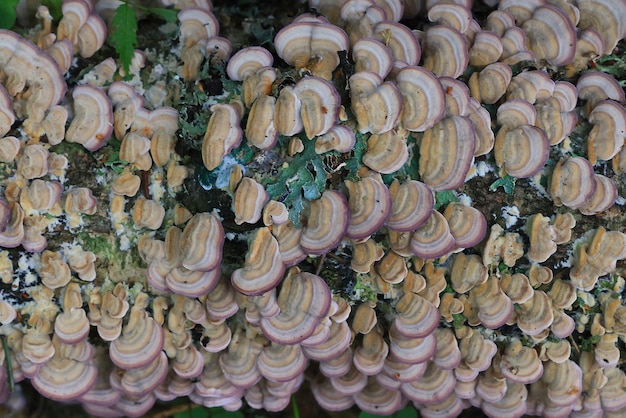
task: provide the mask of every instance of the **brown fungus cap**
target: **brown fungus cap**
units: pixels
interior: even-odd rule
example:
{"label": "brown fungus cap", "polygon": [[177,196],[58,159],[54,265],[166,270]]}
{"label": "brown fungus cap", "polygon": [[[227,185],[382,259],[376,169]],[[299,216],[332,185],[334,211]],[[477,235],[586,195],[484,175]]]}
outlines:
{"label": "brown fungus cap", "polygon": [[420,144],[419,173],[423,182],[436,191],[452,190],[460,187],[464,182],[473,160],[476,140],[474,127],[469,118],[458,116],[449,116],[438,122],[432,127],[426,130]]}
{"label": "brown fungus cap", "polygon": [[243,136],[243,132],[240,126],[240,115],[238,106],[230,104],[214,104],[210,109],[212,113],[204,137],[202,145],[202,156],[205,167],[209,170],[213,170],[221,164],[222,160],[231,150],[239,145]]}
{"label": "brown fungus cap", "polygon": [[315,200],[310,203],[310,209],[307,221],[307,225],[303,230],[300,240],[300,245],[306,253],[316,255],[323,254],[335,247],[341,242],[348,227],[350,220],[350,211],[346,197],[341,192],[333,190],[326,190],[319,199]]}
{"label": "brown fungus cap", "polygon": [[77,142],[81,144],[89,151],[95,151],[104,146],[107,142],[113,131],[113,112],[111,102],[107,95],[97,88],[87,85],[81,85],[74,88],[72,92],[72,96],[74,100],[74,116],[67,130],[65,139],[69,142]]}
{"label": "brown fungus cap", "polygon": [[444,116],[445,106],[445,95],[441,84],[431,72],[422,67],[407,66],[398,72],[396,76],[396,83],[403,97],[402,113],[400,118],[402,126],[409,131],[422,132],[431,127],[440,120]]}
{"label": "brown fungus cap", "polygon": [[282,344],[296,344],[311,336],[322,319],[328,314],[331,303],[331,296],[329,288],[323,280],[318,276],[308,273],[292,270],[283,281],[281,290],[278,298],[278,302],[281,312],[274,317],[261,319],[261,328],[266,336],[272,341]]}
{"label": "brown fungus cap", "polygon": [[248,295],[258,295],[268,291],[276,287],[283,278],[285,267],[283,264],[278,242],[267,227],[258,229],[252,238],[243,268],[237,269],[232,273],[231,280],[234,288],[241,293]]}

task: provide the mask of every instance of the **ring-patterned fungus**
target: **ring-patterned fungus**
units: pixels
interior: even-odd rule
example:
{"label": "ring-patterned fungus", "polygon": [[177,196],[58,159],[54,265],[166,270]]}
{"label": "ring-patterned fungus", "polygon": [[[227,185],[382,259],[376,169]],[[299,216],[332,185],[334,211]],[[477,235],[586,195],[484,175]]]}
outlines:
{"label": "ring-patterned fungus", "polygon": [[205,0],[160,0],[146,3],[148,12],[165,7],[179,19],[155,30],[152,42],[117,62],[104,42],[115,26],[118,9],[138,6],[107,0],[64,0],[58,19],[38,1],[19,1],[17,31],[0,30],[0,341],[0,403],[11,405],[18,395],[8,383],[28,381],[46,398],[80,404],[94,416],[142,416],[157,402],[187,397],[194,403],[237,411],[243,404],[276,412],[286,409],[295,392],[309,389],[322,409],[343,410],[355,406],[369,413],[389,415],[411,404],[425,417],[454,417],[473,406],[491,417],[621,417],[626,415],[626,305],[623,300],[626,287],[626,119],[622,40],[626,35],[626,0],[463,0],[309,0],[308,5],[292,4],[272,18],[273,31],[248,19],[232,28],[234,9]]}

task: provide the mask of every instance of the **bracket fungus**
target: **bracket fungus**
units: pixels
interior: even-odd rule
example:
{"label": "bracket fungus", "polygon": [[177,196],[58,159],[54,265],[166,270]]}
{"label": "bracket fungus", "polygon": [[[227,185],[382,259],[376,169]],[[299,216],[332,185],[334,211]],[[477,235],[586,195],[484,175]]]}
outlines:
{"label": "bracket fungus", "polygon": [[[203,0],[155,0],[147,7],[120,1],[64,0],[58,20],[48,8],[21,1],[16,10],[20,33],[0,29],[0,335],[7,345],[0,355],[0,403],[9,409],[21,392],[10,393],[9,378],[19,387],[26,378],[43,397],[79,405],[95,416],[143,416],[158,402],[186,397],[195,404],[235,411],[244,405],[278,412],[287,408],[292,395],[310,389],[321,408],[339,411],[355,406],[368,413],[393,414],[408,405],[424,416],[455,417],[471,406],[490,416],[625,416],[626,374],[619,368],[626,345],[624,193],[626,111],[622,86],[626,7],[623,0],[488,0],[475,7],[471,1],[309,0],[313,13],[292,17],[300,7],[287,2],[272,12],[271,27],[260,21],[273,4],[258,5],[260,13]],[[137,49],[128,43],[118,62],[102,47],[107,34],[129,28],[116,21],[126,12],[138,18]],[[178,19],[145,36],[145,18],[174,17]]]}

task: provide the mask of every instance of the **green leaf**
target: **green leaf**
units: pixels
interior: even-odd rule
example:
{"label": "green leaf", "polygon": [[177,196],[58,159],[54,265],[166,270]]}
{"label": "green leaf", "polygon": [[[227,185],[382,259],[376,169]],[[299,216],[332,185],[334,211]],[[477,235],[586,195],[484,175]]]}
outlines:
{"label": "green leaf", "polygon": [[440,192],[436,192],[435,195],[435,207],[434,205],[435,210],[439,209],[440,207],[445,206],[452,202],[458,202],[459,198],[455,194],[453,191],[444,191]]}
{"label": "green leaf", "polygon": [[299,219],[300,213],[304,208],[304,199],[310,201],[319,198],[325,189],[327,180],[327,172],[322,157],[315,152],[315,140],[303,139],[304,151],[295,155],[286,168],[280,170],[276,176],[272,177],[266,177],[263,182],[270,198],[283,202],[289,210],[290,218],[294,223],[294,225],[299,226]]}
{"label": "green leaf", "polygon": [[16,19],[16,7],[19,1],[20,0],[5,0],[0,2],[0,28],[4,29],[8,29],[12,28],[15,23]]}
{"label": "green leaf", "polygon": [[113,29],[111,35],[111,41],[122,62],[124,73],[129,74],[130,70],[130,65],[134,55],[134,50],[137,45],[137,18],[135,10],[128,3],[123,3],[116,9],[112,23]]}
{"label": "green leaf", "polygon": [[506,176],[498,179],[491,184],[489,188],[491,191],[495,191],[499,187],[503,187],[506,194],[513,194],[516,179],[508,174]]}
{"label": "green leaf", "polygon": [[62,5],[64,0],[43,0],[42,5],[46,6],[49,10],[50,13],[56,21],[60,20],[62,16]]}

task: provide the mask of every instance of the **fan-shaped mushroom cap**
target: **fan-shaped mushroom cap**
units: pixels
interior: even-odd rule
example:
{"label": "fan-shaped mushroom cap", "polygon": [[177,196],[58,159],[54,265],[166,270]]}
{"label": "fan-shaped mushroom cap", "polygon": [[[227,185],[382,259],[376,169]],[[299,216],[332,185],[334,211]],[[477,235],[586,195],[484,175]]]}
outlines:
{"label": "fan-shaped mushroom cap", "polygon": [[341,29],[327,22],[301,20],[290,24],[281,29],[274,38],[274,42],[277,55],[290,65],[294,66],[298,69],[305,68],[315,75],[329,80],[332,72],[339,63],[338,51],[346,51],[350,48],[347,34]]}
{"label": "fan-shaped mushroom cap", "polygon": [[583,243],[575,249],[574,264],[570,272],[570,278],[576,287],[587,291],[591,290],[595,285],[599,276],[615,271],[617,260],[626,258],[626,235],[617,231],[606,231],[602,226],[594,231],[591,237],[591,241]]}
{"label": "fan-shaped mushroom cap", "polygon": [[[136,305],[131,308],[129,323],[123,328],[122,335],[111,343],[109,355],[112,361],[116,366],[125,369],[131,369],[146,366],[156,359],[160,354],[163,348],[164,339],[163,330],[146,312],[144,307],[147,302],[147,295],[143,294],[136,298]],[[137,299],[146,299],[140,303]]]}
{"label": "fan-shaped mushroom cap", "polygon": [[549,149],[550,145],[547,137],[544,131],[536,127],[529,125],[521,125],[519,127],[509,130],[503,135],[497,135],[494,147],[494,154],[496,162],[501,169],[501,173],[506,173],[517,178],[524,178],[533,176],[542,169],[549,157]]}
{"label": "fan-shaped mushroom cap", "polygon": [[530,347],[524,347],[519,339],[514,339],[507,344],[504,352],[501,358],[499,365],[502,374],[511,381],[522,384],[529,384],[537,381],[543,373],[543,367],[542,363],[538,357],[537,351]]}
{"label": "fan-shaped mushroom cap", "polygon": [[387,357],[388,351],[388,346],[378,331],[373,330],[364,335],[360,345],[357,346],[354,352],[353,362],[356,368],[365,375],[372,376],[379,374],[383,367],[385,358]]}
{"label": "fan-shaped mushroom cap", "polygon": [[625,101],[625,95],[624,91],[619,84],[616,79],[609,74],[596,71],[591,71],[581,75],[576,85],[578,93],[578,98],[587,102],[588,107],[592,109],[599,103],[607,99],[611,99],[620,102]]}
{"label": "fan-shaped mushroom cap", "polygon": [[348,409],[354,405],[354,397],[350,395],[346,395],[339,392],[335,389],[330,380],[325,379],[321,382],[313,381],[311,384],[311,390],[316,401],[323,409],[330,411],[342,411]]}
{"label": "fan-shaped mushroom cap", "polygon": [[258,295],[276,287],[283,277],[285,268],[283,264],[278,242],[271,233],[268,228],[259,228],[253,238],[248,252],[246,256],[246,260],[243,268],[235,270],[232,274],[231,279],[234,288],[240,292],[247,295]]}
{"label": "fan-shaped mushroom cap", "polygon": [[474,158],[475,142],[475,134],[474,127],[470,119],[459,116],[449,116],[436,123],[433,127],[426,130],[420,144],[419,173],[423,182],[436,191],[451,190],[458,188],[463,184]]}
{"label": "fan-shaped mushroom cap", "polygon": [[460,4],[452,3],[440,3],[432,6],[428,11],[428,20],[433,23],[452,27],[461,33],[465,33],[469,28],[472,17],[471,10]]}
{"label": "fan-shaped mushroom cap", "polygon": [[390,49],[383,43],[371,38],[360,38],[352,45],[352,57],[355,63],[355,72],[368,71],[376,73],[383,79],[390,73],[393,67],[393,56]]}
{"label": "fan-shaped mushroom cap", "polygon": [[4,87],[0,85],[0,136],[4,137],[5,134],[8,133],[11,127],[15,121],[15,115],[12,108],[12,100],[7,91]]}
{"label": "fan-shaped mushroom cap", "polygon": [[449,396],[454,390],[456,384],[456,380],[454,374],[451,370],[447,370],[440,368],[433,362],[429,360],[428,366],[423,376],[413,382],[401,384],[401,391],[406,397],[415,402],[426,405],[432,404],[436,404]]}
{"label": "fan-shaped mushroom cap", "polygon": [[180,39],[182,44],[186,47],[192,46],[202,39],[207,39],[215,36],[219,34],[219,23],[217,19],[210,10],[197,7],[185,7],[179,11],[177,18],[181,22],[180,33]]}
{"label": "fan-shaped mushroom cap", "polygon": [[133,221],[137,227],[145,227],[154,230],[160,228],[165,214],[165,210],[161,204],[156,201],[140,197],[136,202],[133,208]]}
{"label": "fan-shaped mushroom cap", "polygon": [[422,52],[420,45],[414,33],[405,26],[399,23],[388,21],[382,21],[375,26],[373,38],[385,44],[390,49],[395,61],[393,65],[402,67],[406,65],[411,66],[417,66],[420,60]]}
{"label": "fan-shaped mushroom cap", "polygon": [[284,86],[280,91],[278,99],[276,100],[274,118],[274,126],[279,134],[287,136],[292,136],[302,131],[304,127],[301,115],[301,102],[292,86]]}
{"label": "fan-shaped mushroom cap", "polygon": [[334,87],[327,81],[318,77],[304,77],[295,84],[294,91],[301,103],[300,114],[306,135],[309,139],[327,133],[338,120],[340,105],[340,96]]}
{"label": "fan-shaped mushroom cap", "polygon": [[388,187],[381,180],[374,177],[366,177],[357,182],[344,181],[349,193],[348,203],[350,210],[350,221],[345,235],[350,238],[359,240],[367,237],[380,228],[387,218],[391,210],[391,198]]}
{"label": "fan-shaped mushroom cap", "polygon": [[452,202],[445,207],[444,215],[449,225],[451,233],[455,239],[457,248],[469,248],[478,244],[485,236],[487,227],[487,223],[483,214],[478,210],[470,206],[467,206],[456,202]]}
{"label": "fan-shaped mushroom cap", "polygon": [[260,326],[266,336],[272,341],[282,344],[296,344],[306,339],[312,335],[323,317],[328,314],[331,303],[331,296],[329,288],[319,276],[295,270],[290,272],[284,280],[277,302],[281,310],[278,315],[268,318],[261,318]]}
{"label": "fan-shaped mushroom cap", "polygon": [[431,127],[440,120],[444,116],[445,108],[445,95],[441,84],[431,72],[422,67],[417,67],[407,66],[399,71],[396,76],[396,83],[403,97],[402,113],[400,118],[402,126],[409,131],[422,132]]}
{"label": "fan-shaped mushroom cap", "polygon": [[307,225],[303,230],[300,240],[300,245],[305,252],[316,255],[325,253],[337,246],[342,239],[347,229],[350,222],[350,211],[347,200],[341,192],[332,190],[326,190],[320,198],[310,203],[310,212],[307,221]]}
{"label": "fan-shaped mushroom cap", "polygon": [[509,298],[502,290],[498,279],[493,275],[488,278],[486,282],[471,289],[468,300],[471,310],[466,306],[463,313],[468,317],[468,323],[471,325],[483,324],[486,328],[495,329],[500,327],[510,320],[513,315],[513,303]]}
{"label": "fan-shaped mushroom cap", "polygon": [[88,58],[92,56],[103,46],[107,36],[107,28],[105,23],[99,15],[95,14],[90,14],[83,25],[78,29],[77,36],[77,43],[74,44],[79,54],[84,58]]}
{"label": "fan-shaped mushroom cap", "polygon": [[580,13],[580,21],[578,25],[579,29],[593,28],[599,32],[605,43],[605,49],[601,52],[605,54],[610,54],[615,47],[618,41],[626,36],[626,7],[622,2],[614,3],[608,0],[583,0],[576,3]]}
{"label": "fan-shaped mushroom cap", "polygon": [[409,157],[408,148],[404,137],[395,130],[390,130],[381,134],[371,135],[368,141],[368,148],[362,159],[364,164],[373,170],[383,174],[390,174],[396,172],[405,164]]}
{"label": "fan-shaped mushroom cap", "polygon": [[469,60],[467,42],[463,34],[451,26],[435,26],[427,29],[423,53],[423,66],[437,76],[449,76],[453,78],[459,77],[466,70]]}
{"label": "fan-shaped mushroom cap", "polygon": [[353,150],[356,138],[353,130],[343,125],[335,125],[325,134],[318,137],[315,142],[315,150],[316,154],[322,154],[329,151],[336,151],[342,153],[347,153]]}
{"label": "fan-shaped mushroom cap", "polygon": [[66,286],[69,282],[71,278],[71,272],[69,266],[62,258],[62,254],[59,252],[55,252],[47,250],[42,253],[41,260],[41,264],[39,272],[43,284],[50,289],[54,289]]}
{"label": "fan-shaped mushroom cap", "polygon": [[205,167],[209,170],[214,170],[222,163],[222,159],[234,148],[240,145],[243,135],[243,131],[240,125],[241,116],[237,106],[230,104],[222,104],[218,103],[211,106],[211,115],[204,138],[202,142],[202,159]]}
{"label": "fan-shaped mushroom cap", "polygon": [[113,112],[111,102],[105,93],[94,87],[87,85],[79,85],[73,89],[72,94],[74,101],[74,116],[66,132],[65,139],[69,142],[77,142],[81,144],[89,151],[95,151],[106,144],[113,131]]}
{"label": "fan-shaped mushroom cap", "polygon": [[34,144],[30,145],[27,145],[22,148],[22,155],[18,158],[16,163],[17,173],[24,178],[29,180],[45,176],[48,172],[49,166],[48,160],[49,156],[48,150],[39,144]]}
{"label": "fan-shaped mushroom cap", "polygon": [[423,183],[414,180],[410,180],[402,184],[395,180],[389,187],[392,203],[391,212],[385,222],[385,226],[399,232],[406,232],[413,231],[425,223],[430,216],[434,205],[434,197],[432,191]]}
{"label": "fan-shaped mushroom cap", "polygon": [[369,378],[368,383],[365,388],[354,395],[354,399],[357,406],[363,411],[374,414],[392,414],[398,411],[402,408],[404,401],[401,393],[397,391],[386,389],[375,381],[374,378]]}
{"label": "fan-shaped mushroom cap", "polygon": [[467,85],[456,79],[449,77],[440,77],[439,80],[445,92],[446,106],[446,110],[445,112],[446,116],[467,116],[470,99],[470,91]]}
{"label": "fan-shaped mushroom cap", "polygon": [[400,361],[407,364],[415,364],[424,363],[433,356],[436,350],[436,339],[432,333],[423,338],[417,338],[402,336],[393,324],[389,331],[389,346],[391,355]]}
{"label": "fan-shaped mushroom cap", "polygon": [[507,100],[509,100],[517,98],[525,100],[532,104],[536,102],[552,96],[555,85],[554,81],[551,80],[549,76],[545,71],[535,70],[530,70],[519,74],[512,78],[508,88],[507,89]]}
{"label": "fan-shaped mushroom cap", "polygon": [[505,93],[512,77],[512,70],[507,64],[500,62],[487,65],[484,69],[471,75],[469,85],[472,97],[483,103],[490,104],[496,103]]}
{"label": "fan-shaped mushroom cap", "polygon": [[253,76],[261,67],[271,67],[273,64],[273,56],[265,48],[254,46],[241,49],[228,60],[227,73],[229,78],[236,81],[242,81],[249,77]]}
{"label": "fan-shaped mushroom cap", "polygon": [[477,255],[466,255],[462,253],[457,253],[454,258],[450,272],[451,287],[458,293],[464,293],[479,285],[483,284],[488,279],[488,270],[482,263],[481,258]]}
{"label": "fan-shaped mushroom cap", "polygon": [[352,106],[358,122],[358,130],[362,133],[370,133],[378,134],[389,131],[396,125],[402,108],[402,97],[396,85],[391,82],[383,82],[382,78],[375,73],[365,71],[361,71],[354,74],[349,80],[351,91],[351,96]]}
{"label": "fan-shaped mushroom cap", "polygon": [[527,256],[532,262],[541,263],[545,261],[557,250],[557,246],[555,242],[556,238],[556,230],[550,223],[550,219],[539,213],[530,216],[527,220],[525,226],[525,230],[530,240],[530,247],[528,251]]}
{"label": "fan-shaped mushroom cap", "polygon": [[557,206],[564,205],[571,208],[576,209],[584,205],[592,196],[597,186],[595,180],[592,166],[589,161],[581,157],[574,157],[566,160],[562,159],[554,167],[548,191]]}
{"label": "fan-shaped mushroom cap", "polygon": [[384,251],[382,247],[378,246],[373,239],[369,238],[363,242],[353,243],[353,252],[350,266],[353,270],[360,273],[366,273],[370,272],[372,265],[383,257]]}
{"label": "fan-shaped mushroom cap", "polygon": [[496,33],[489,30],[482,30],[475,34],[473,43],[468,52],[469,54],[469,65],[476,66],[485,66],[494,63],[499,59],[503,52],[503,47],[501,37]]}
{"label": "fan-shaped mushroom cap", "polygon": [[41,367],[32,381],[32,385],[45,397],[59,401],[67,401],[74,400],[82,396],[92,388],[96,381],[98,371],[93,362],[81,361],[70,358],[66,358],[54,357]]}
{"label": "fan-shaped mushroom cap", "polygon": [[532,18],[524,22],[521,28],[526,32],[528,46],[535,54],[536,58],[544,60],[553,65],[563,65],[568,63],[574,58],[576,41],[576,32],[573,24],[562,10],[555,6],[549,5],[545,5],[534,10]]}
{"label": "fan-shaped mushroom cap", "polygon": [[410,292],[406,292],[395,307],[399,314],[394,321],[394,327],[398,334],[408,338],[423,338],[431,334],[438,325],[440,317],[439,312],[430,302],[418,295]]}
{"label": "fan-shaped mushroom cap", "polygon": [[[326,362],[326,368],[330,367],[329,363],[332,359],[336,359],[348,350],[353,338],[353,335],[346,321],[338,323],[333,321],[330,327],[330,334],[326,341],[312,346],[303,346],[303,351],[307,358],[321,362]],[[351,355],[347,363],[349,365],[352,359]],[[322,370],[322,366],[320,363],[320,370]]]}
{"label": "fan-shaped mushroom cap", "polygon": [[595,164],[597,159],[604,160],[608,160],[614,157],[622,148],[626,139],[626,111],[622,105],[612,100],[604,100],[596,105],[589,115],[589,121],[593,127],[587,138],[587,142],[588,157],[591,164]]}
{"label": "fan-shaped mushroom cap", "polygon": [[20,141],[16,137],[11,136],[7,137],[0,138],[0,161],[6,163],[11,162],[15,159],[19,152],[21,147]]}
{"label": "fan-shaped mushroom cap", "polygon": [[448,222],[442,214],[436,211],[432,211],[431,214],[424,224],[414,231],[410,240],[410,248],[413,253],[419,257],[426,259],[433,259],[444,256],[454,249],[456,242],[450,231]]}
{"label": "fan-shaped mushroom cap", "polygon": [[609,209],[616,201],[618,197],[618,193],[616,185],[611,179],[599,174],[594,174],[594,177],[596,185],[596,189],[587,202],[582,206],[579,209],[582,214],[589,215],[593,215]]}
{"label": "fan-shaped mushroom cap", "polygon": [[248,177],[244,177],[237,187],[235,194],[234,203],[235,223],[239,225],[244,223],[254,224],[260,220],[263,207],[269,199],[269,196],[261,184],[260,184],[253,179]]}
{"label": "fan-shaped mushroom cap", "polygon": [[548,328],[552,324],[554,317],[550,300],[544,291],[535,290],[532,298],[525,302],[515,306],[515,311],[517,315],[517,325],[523,332],[531,336],[538,335]]}
{"label": "fan-shaped mushroom cap", "polygon": [[246,137],[249,143],[260,149],[265,150],[271,149],[275,145],[278,138],[278,133],[274,125],[274,119],[276,99],[274,97],[266,95],[262,95],[253,102],[248,118],[246,128]]}
{"label": "fan-shaped mushroom cap", "polygon": [[85,312],[82,308],[82,298],[80,292],[80,286],[76,283],[71,283],[65,289],[63,308],[64,312],[56,317],[54,327],[55,331],[55,335],[62,343],[69,344],[75,344],[85,339],[90,329],[90,325]]}

